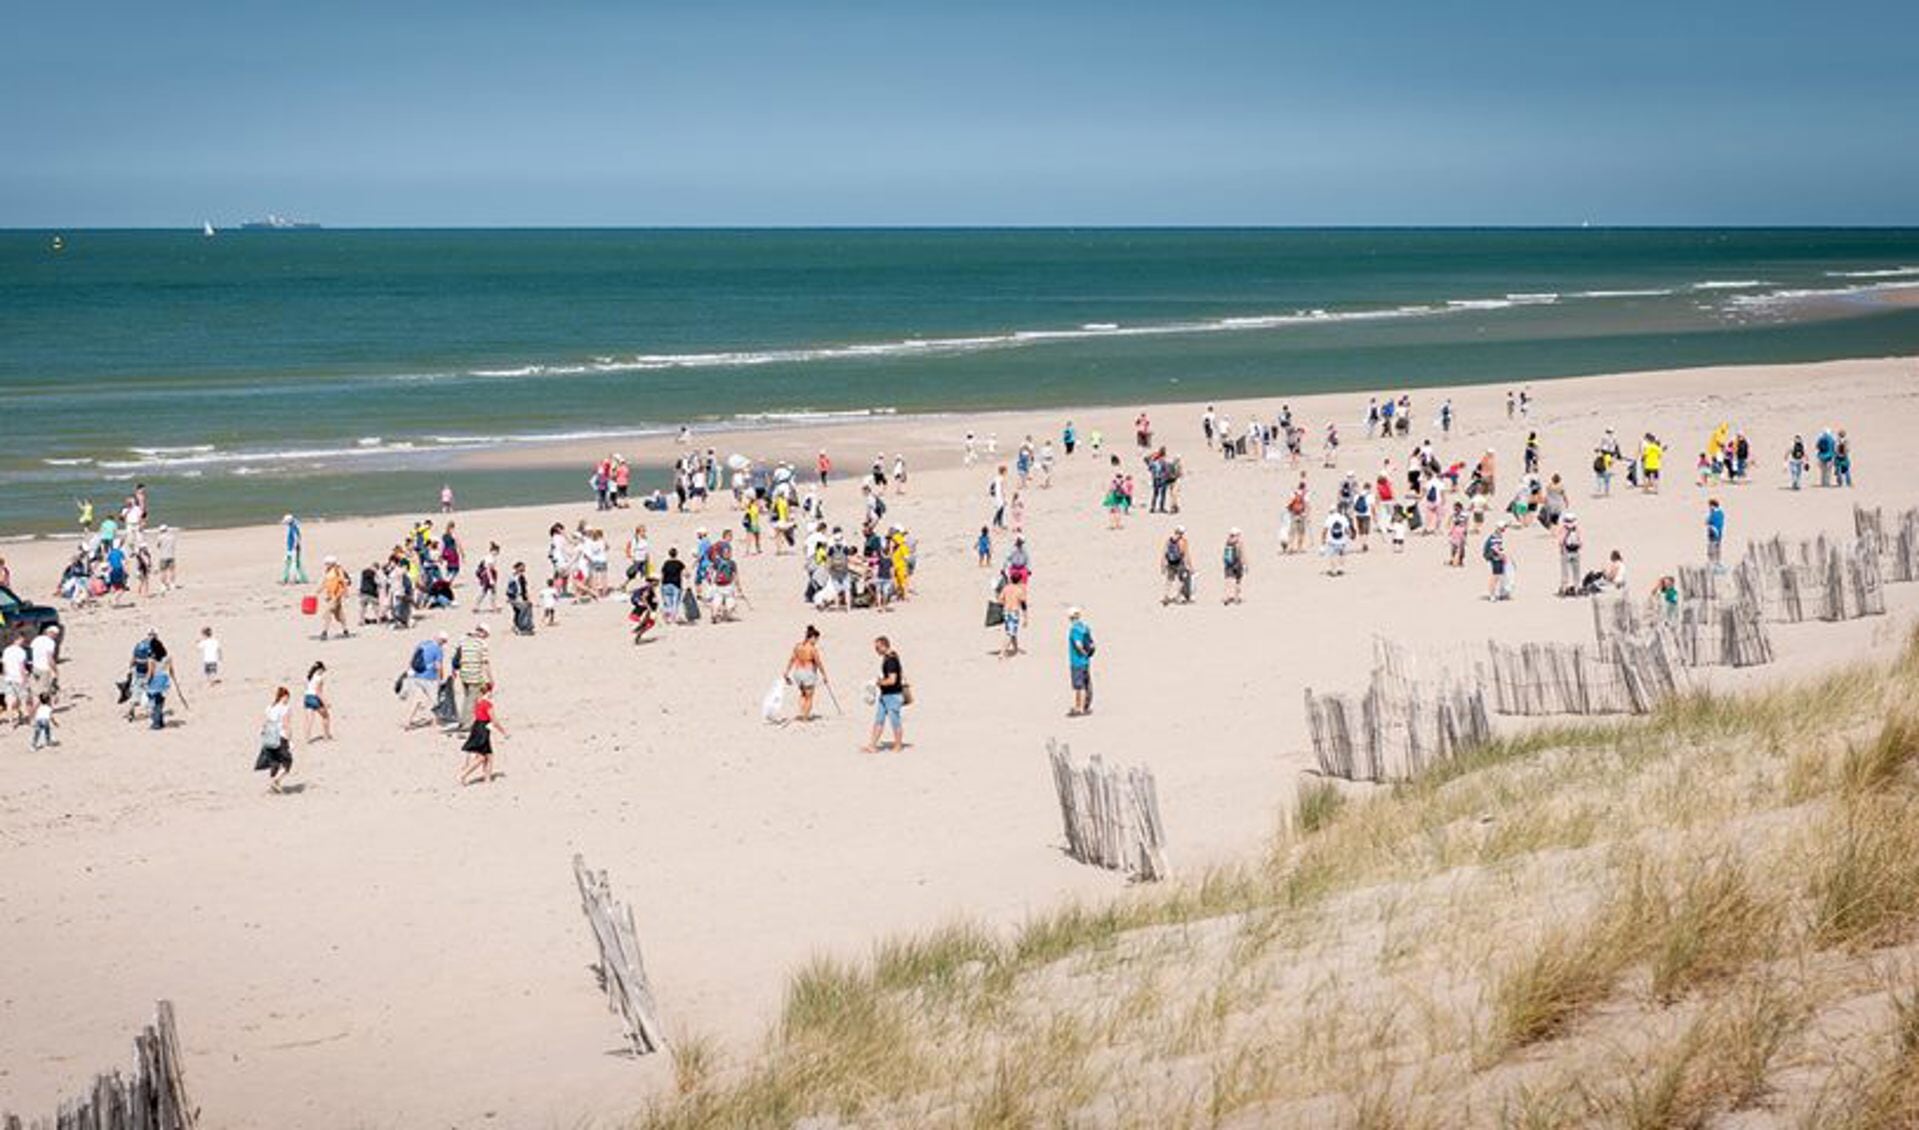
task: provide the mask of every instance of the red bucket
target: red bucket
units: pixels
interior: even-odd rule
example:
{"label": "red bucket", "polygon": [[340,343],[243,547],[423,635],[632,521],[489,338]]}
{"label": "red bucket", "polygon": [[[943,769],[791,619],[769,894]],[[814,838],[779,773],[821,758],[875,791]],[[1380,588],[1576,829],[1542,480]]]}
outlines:
{"label": "red bucket", "polygon": [[302,615],[316,615],[318,608],[318,600],[316,595],[307,595],[301,598],[300,607]]}

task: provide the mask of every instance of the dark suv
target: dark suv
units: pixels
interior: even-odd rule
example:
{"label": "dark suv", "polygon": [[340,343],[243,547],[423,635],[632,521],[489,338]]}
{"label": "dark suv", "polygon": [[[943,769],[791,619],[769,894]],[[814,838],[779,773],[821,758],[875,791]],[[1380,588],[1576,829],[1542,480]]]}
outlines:
{"label": "dark suv", "polygon": [[4,640],[18,632],[25,631],[30,636],[40,634],[46,627],[60,625],[59,610],[50,606],[34,604],[21,598],[9,588],[0,585],[0,640]]}

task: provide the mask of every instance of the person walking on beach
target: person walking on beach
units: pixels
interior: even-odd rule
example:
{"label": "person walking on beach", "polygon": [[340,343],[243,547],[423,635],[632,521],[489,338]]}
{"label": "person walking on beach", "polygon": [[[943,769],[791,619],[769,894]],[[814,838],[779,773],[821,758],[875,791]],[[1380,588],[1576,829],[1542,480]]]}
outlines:
{"label": "person walking on beach", "polygon": [[320,740],[332,740],[330,709],[326,701],[326,687],[327,669],[324,662],[317,661],[311,665],[307,674],[303,700],[304,714],[303,738],[310,744],[314,743],[313,730],[314,720],[318,717],[322,730]]}
{"label": "person walking on beach", "polygon": [[486,622],[476,622],[456,650],[453,660],[453,665],[458,674],[462,692],[458,724],[461,729],[469,728],[473,720],[475,703],[494,682],[488,643],[490,632]]}
{"label": "person walking on beach", "polygon": [[808,624],[801,639],[793,648],[782,678],[798,690],[800,701],[796,721],[805,722],[815,720],[814,699],[820,686],[827,678],[819,643],[822,634],[814,625]]}
{"label": "person walking on beach", "polygon": [[55,724],[52,695],[40,694],[32,719],[32,730],[30,742],[30,750],[37,750],[44,747],[59,745],[53,734]]}
{"label": "person walking on beach", "polygon": [[[145,690],[149,710],[150,730],[164,730],[166,723],[167,695],[176,690],[176,678],[171,660],[161,648],[158,658],[151,658],[148,663]],[[180,696],[182,705],[187,705],[183,692]]]}
{"label": "person walking on beach", "polygon": [[860,748],[862,753],[878,753],[884,728],[890,723],[893,731],[893,750],[898,753],[906,748],[903,726],[903,709],[906,704],[907,690],[900,658],[887,637],[879,635],[874,642],[874,649],[882,661],[876,687],[876,712],[868,742]]}
{"label": "person walking on beach", "polygon": [[1328,512],[1322,531],[1322,552],[1327,559],[1327,575],[1341,577],[1344,573],[1344,561],[1349,549],[1352,535],[1348,518],[1340,509],[1334,508]]}
{"label": "person walking on beach", "polygon": [[1073,695],[1073,703],[1067,717],[1080,717],[1092,713],[1093,692],[1091,674],[1091,664],[1096,648],[1091,627],[1085,622],[1081,608],[1074,607],[1068,609],[1069,630],[1068,634],[1069,680]]}
{"label": "person walking on beach", "polygon": [[321,627],[320,640],[327,640],[332,627],[337,624],[343,639],[350,636],[344,606],[350,586],[350,579],[345,569],[335,557],[329,555],[324,560],[324,573],[316,591],[321,609]]}
{"label": "person walking on beach", "polygon": [[1802,482],[1807,464],[1807,453],[1805,444],[1801,435],[1795,434],[1787,454],[1786,460],[1790,489],[1796,491],[1802,490]]}
{"label": "person walking on beach", "polygon": [[285,554],[280,584],[307,584],[308,578],[303,563],[303,537],[300,525],[293,515],[289,513],[283,516],[282,523],[285,528]]}
{"label": "person walking on beach", "polygon": [[13,712],[16,726],[23,724],[29,719],[28,665],[29,655],[23,635],[9,635],[4,649],[0,649],[0,706],[10,707]]}
{"label": "person walking on beach", "polygon": [[1565,512],[1560,519],[1557,532],[1560,554],[1560,596],[1579,595],[1584,577],[1581,565],[1581,552],[1583,537],[1575,513]]}
{"label": "person walking on beach", "polygon": [[1511,564],[1506,545],[1506,532],[1511,524],[1510,519],[1502,517],[1488,536],[1482,548],[1482,553],[1490,568],[1491,574],[1489,582],[1488,599],[1494,601],[1510,600],[1512,595]]}
{"label": "person walking on beach", "polygon": [[1839,429],[1835,440],[1833,463],[1836,486],[1848,488],[1853,487],[1852,461],[1850,443],[1845,429]]}
{"label": "person walking on beach", "polygon": [[273,700],[266,712],[261,730],[259,748],[254,770],[269,772],[269,791],[276,794],[283,791],[283,778],[292,771],[293,763],[288,720],[291,708],[290,692],[286,686],[278,686],[275,691]]}
{"label": "person walking on beach", "polygon": [[1021,566],[1009,570],[1005,581],[1000,588],[998,599],[1002,607],[1002,625],[1006,641],[998,654],[1004,659],[1020,654],[1020,633],[1027,607],[1026,569]]}
{"label": "person walking on beach", "polygon": [[476,700],[473,705],[473,719],[461,749],[469,755],[458,776],[458,784],[463,786],[472,783],[476,775],[484,784],[494,781],[492,734],[497,729],[502,737],[509,735],[501,721],[492,698],[493,685],[489,682],[481,686]]}
{"label": "person walking on beach", "polygon": [[402,728],[408,730],[433,722],[443,683],[448,679],[447,633],[442,631],[416,645],[410,657],[405,678],[410,689],[408,714]]}
{"label": "person walking on beach", "polygon": [[47,625],[28,645],[30,667],[28,689],[33,698],[48,697],[57,698],[60,691],[58,665],[58,655],[62,628],[58,625]]}
{"label": "person walking on beach", "polygon": [[816,471],[818,484],[823,490],[828,484],[832,464],[825,450],[821,449],[818,453],[816,460]]}
{"label": "person walking on beach", "polygon": [[1242,589],[1245,572],[1245,551],[1240,528],[1234,527],[1229,532],[1222,551],[1226,592],[1222,602],[1226,604],[1242,603]]}
{"label": "person walking on beach", "polygon": [[1170,604],[1176,599],[1184,603],[1190,603],[1193,594],[1191,552],[1183,526],[1175,526],[1165,545],[1163,552],[1163,572],[1166,586],[1162,599],[1162,605]]}
{"label": "person walking on beach", "polygon": [[1705,523],[1707,546],[1707,558],[1714,572],[1723,574],[1722,554],[1725,525],[1725,513],[1718,499],[1713,498],[1709,500]]}

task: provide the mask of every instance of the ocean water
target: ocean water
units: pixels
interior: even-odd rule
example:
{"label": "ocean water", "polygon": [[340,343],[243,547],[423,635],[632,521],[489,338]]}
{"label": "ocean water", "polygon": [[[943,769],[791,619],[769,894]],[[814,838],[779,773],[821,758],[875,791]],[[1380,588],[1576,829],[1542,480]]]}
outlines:
{"label": "ocean water", "polygon": [[[1891,300],[1919,291],[1919,230],[503,230],[499,231],[59,232],[0,232],[0,534],[65,529],[78,496],[115,500],[143,480],[183,525],[270,521],[283,512],[366,513],[424,505],[435,496],[449,453],[561,437],[641,434],[714,424],[766,426],[875,414],[1189,399],[1526,379],[1642,368],[1795,361],[1919,352],[1919,306]],[[547,501],[583,490],[583,468],[554,468],[456,479],[465,506]]]}

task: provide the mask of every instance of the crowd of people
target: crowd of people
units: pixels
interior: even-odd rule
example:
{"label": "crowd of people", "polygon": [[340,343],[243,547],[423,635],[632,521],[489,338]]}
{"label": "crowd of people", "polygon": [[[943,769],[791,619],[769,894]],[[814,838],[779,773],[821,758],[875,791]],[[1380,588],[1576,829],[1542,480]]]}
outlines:
{"label": "crowd of people", "polygon": [[[320,641],[378,625],[401,632],[447,611],[472,611],[456,644],[443,629],[414,640],[393,689],[405,702],[403,728],[435,728],[462,739],[461,784],[495,781],[494,741],[508,735],[495,700],[492,629],[483,616],[506,607],[517,636],[559,627],[563,609],[623,603],[635,644],[659,638],[658,628],[733,621],[754,607],[740,573],[742,556],[794,558],[790,589],[767,598],[822,613],[890,610],[917,592],[918,545],[891,509],[907,492],[906,456],[876,454],[865,473],[843,484],[823,450],[806,482],[789,463],[761,463],[708,449],[682,453],[672,471],[672,500],[655,491],[645,508],[701,511],[729,496],[736,522],[695,529],[691,544],[656,547],[643,522],[616,543],[590,519],[547,527],[545,567],[504,563],[498,541],[471,559],[454,518],[451,486],[441,488],[438,516],[413,522],[384,555],[352,574],[334,555],[323,558],[317,583],[307,581],[304,530],[293,514],[285,515],[282,584],[314,587],[303,602],[318,619]],[[1538,431],[1526,432],[1515,481],[1505,481],[1496,451],[1441,453],[1457,430],[1453,403],[1440,403],[1432,435],[1418,439],[1411,396],[1370,397],[1361,424],[1368,440],[1398,447],[1368,472],[1342,470],[1325,498],[1316,497],[1303,466],[1307,426],[1289,407],[1239,421],[1209,405],[1199,418],[1198,441],[1226,461],[1284,462],[1291,485],[1278,509],[1278,554],[1318,552],[1329,575],[1343,576],[1355,556],[1435,539],[1447,568],[1464,569],[1475,541],[1487,570],[1487,600],[1510,601],[1516,594],[1515,541],[1529,529],[1550,542],[1559,564],[1556,594],[1569,597],[1629,591],[1624,553],[1611,547],[1593,565],[1567,477]],[[1008,661],[1027,655],[1036,581],[1023,501],[1029,491],[1050,489],[1061,459],[1101,458],[1108,472],[1100,502],[1112,529],[1123,529],[1134,509],[1134,469],[1068,420],[1056,437],[1024,437],[1009,463],[997,462],[997,439],[965,435],[963,463],[993,456],[974,553],[981,570],[990,570],[987,623],[1002,635],[996,653]],[[151,525],[145,485],[97,525],[83,501],[81,536],[57,590],[74,605],[112,594],[165,592],[176,585],[174,530]],[[1133,422],[1139,473],[1151,487],[1145,513],[1172,519],[1158,550],[1162,605],[1194,603],[1205,566],[1180,513],[1184,462],[1142,411]],[[0,704],[39,748],[55,743],[60,634],[50,629],[0,640]],[[276,792],[287,789],[296,729],[303,745],[334,738],[328,663],[314,659],[299,690],[276,686],[262,718],[256,765]],[[157,628],[137,639],[119,690],[126,717],[160,731],[187,696]],[[1592,444],[1590,502],[1612,498],[1616,479],[1633,491],[1660,492],[1668,445],[1648,430],[1630,450],[1607,428]],[[900,650],[882,634],[874,639],[878,673],[864,688],[875,717],[864,750],[905,749],[904,709],[913,701]],[[808,625],[767,700],[767,718],[784,722],[784,691],[795,691],[795,722],[813,722],[822,690],[839,710],[817,625]],[[1789,488],[1851,486],[1853,450],[1845,429],[1829,427],[1789,443],[1782,468]],[[1753,440],[1728,421],[1708,431],[1697,464],[1697,485],[1730,490],[1753,481]],[[1068,612],[1066,665],[1073,717],[1092,712],[1093,634],[1082,610]],[[1241,528],[1213,534],[1222,604],[1243,602],[1253,553]],[[590,481],[598,511],[628,508],[634,475],[616,453],[596,463]],[[1729,510],[1715,492],[1704,511],[1705,560],[1722,569]],[[205,685],[222,679],[222,644],[209,625],[196,641]],[[1670,616],[1680,599],[1671,576],[1661,576],[1648,598]],[[1535,409],[1530,389],[1507,394],[1508,417],[1529,418]],[[1325,422],[1325,463],[1339,466],[1338,425]],[[843,520],[828,515],[828,494],[848,510]]]}

